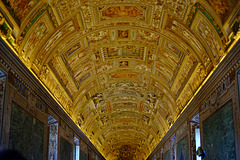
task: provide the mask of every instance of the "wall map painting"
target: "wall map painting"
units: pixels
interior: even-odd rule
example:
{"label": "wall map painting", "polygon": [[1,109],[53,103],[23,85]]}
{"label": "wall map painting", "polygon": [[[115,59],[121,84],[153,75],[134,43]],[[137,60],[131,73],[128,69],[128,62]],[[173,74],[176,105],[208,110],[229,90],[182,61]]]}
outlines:
{"label": "wall map painting", "polygon": [[31,116],[22,109],[17,104],[13,102],[12,105],[10,130],[9,141],[9,148],[18,150],[25,157],[30,160],[32,159],[37,160],[42,160],[43,158],[43,150],[44,130],[44,123],[43,123],[36,119]]}
{"label": "wall map painting", "polygon": [[210,157],[214,157],[214,159],[220,159],[229,160],[236,159],[235,141],[234,130],[233,121],[233,117],[232,102],[229,102],[224,106],[203,122],[203,149],[207,151],[207,155],[204,159],[209,160],[213,159]]}

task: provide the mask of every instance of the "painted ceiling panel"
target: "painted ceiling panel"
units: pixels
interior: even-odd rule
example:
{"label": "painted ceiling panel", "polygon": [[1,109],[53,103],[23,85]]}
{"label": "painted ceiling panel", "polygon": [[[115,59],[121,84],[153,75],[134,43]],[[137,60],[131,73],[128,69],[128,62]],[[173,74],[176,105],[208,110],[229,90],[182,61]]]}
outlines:
{"label": "painted ceiling panel", "polygon": [[50,1],[42,0],[8,0],[0,3],[2,20],[0,21],[2,36],[13,49],[22,61],[35,75],[43,84],[60,105],[105,157],[110,160],[146,159],[151,152],[160,141],[193,97],[206,78],[216,67],[226,55],[228,45],[227,38],[231,36],[230,29],[225,27],[231,13],[240,4],[235,0],[231,1],[225,0],[216,1],[170,0],[92,0],[54,0]]}

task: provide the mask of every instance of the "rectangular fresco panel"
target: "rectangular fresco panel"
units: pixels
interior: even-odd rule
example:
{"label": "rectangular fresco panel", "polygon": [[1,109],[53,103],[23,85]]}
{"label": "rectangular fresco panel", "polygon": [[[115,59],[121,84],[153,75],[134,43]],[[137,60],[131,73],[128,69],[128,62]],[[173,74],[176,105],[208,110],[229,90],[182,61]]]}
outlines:
{"label": "rectangular fresco panel", "polygon": [[33,7],[39,0],[4,0],[2,1],[11,14],[18,24],[20,24],[20,23],[27,15],[31,10]]}
{"label": "rectangular fresco panel", "polygon": [[57,149],[58,141],[57,143],[58,137],[58,124],[59,123],[55,122],[49,125],[49,133],[50,131],[49,138],[49,144],[48,159],[51,160],[57,160]]}
{"label": "rectangular fresco panel", "polygon": [[63,138],[61,136],[60,143],[60,160],[70,160],[71,158],[72,151],[72,147],[73,145]]}
{"label": "rectangular fresco panel", "polygon": [[189,149],[188,144],[188,136],[187,136],[181,140],[177,143],[177,159],[180,160],[178,159],[183,160],[187,160],[189,159],[188,155],[189,157],[188,147]]}
{"label": "rectangular fresco panel", "polygon": [[112,6],[106,9],[107,10],[102,11],[102,16],[104,16],[112,18],[129,17],[134,17],[141,16],[143,15],[143,11],[138,8],[135,6]]}
{"label": "rectangular fresco panel", "polygon": [[180,51],[173,45],[168,42],[166,44],[166,48],[167,48],[171,51],[177,55],[180,55]]}
{"label": "rectangular fresco panel", "polygon": [[235,144],[234,133],[232,106],[232,102],[229,102],[210,117],[206,120],[203,123],[203,148],[206,152],[206,155],[205,160],[223,160],[221,159],[228,160],[235,160],[236,158]]}
{"label": "rectangular fresco panel", "polygon": [[87,154],[81,150],[80,153],[80,159],[83,160],[87,160]]}
{"label": "rectangular fresco panel", "polygon": [[43,151],[44,131],[44,123],[43,123],[36,119],[31,116],[18,106],[17,104],[13,103],[12,107],[11,120],[10,128],[9,143],[9,148],[18,150],[21,154],[22,153],[24,157],[30,160],[34,159],[35,160],[42,160],[43,158]]}
{"label": "rectangular fresco panel", "polygon": [[66,56],[68,57],[69,56],[73,53],[80,48],[81,48],[81,45],[79,41],[78,43],[73,46],[66,52]]}
{"label": "rectangular fresco panel", "polygon": [[170,151],[171,150],[167,151],[164,155],[164,160],[170,160]]}

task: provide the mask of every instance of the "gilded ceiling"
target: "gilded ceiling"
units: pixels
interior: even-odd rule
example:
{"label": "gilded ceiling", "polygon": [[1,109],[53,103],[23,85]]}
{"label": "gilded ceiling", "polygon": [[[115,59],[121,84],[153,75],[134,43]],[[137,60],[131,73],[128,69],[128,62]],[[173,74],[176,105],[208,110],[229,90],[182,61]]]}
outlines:
{"label": "gilded ceiling", "polygon": [[239,0],[208,0],[85,0],[5,0],[0,2],[1,10],[1,35],[22,61],[42,83],[53,97],[87,136],[107,160],[122,159],[146,159],[175,121],[209,75],[227,54],[227,49],[234,40],[234,34],[230,22],[233,13],[239,5]]}

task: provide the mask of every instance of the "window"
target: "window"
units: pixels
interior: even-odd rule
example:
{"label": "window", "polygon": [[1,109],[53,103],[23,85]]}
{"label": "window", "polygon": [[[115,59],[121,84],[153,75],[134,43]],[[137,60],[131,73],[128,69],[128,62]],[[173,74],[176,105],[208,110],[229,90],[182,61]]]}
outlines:
{"label": "window", "polygon": [[76,137],[74,137],[74,156],[73,160],[80,160],[80,146],[79,139]]}
{"label": "window", "polygon": [[201,157],[196,156],[196,152],[199,146],[201,146],[200,132],[199,123],[199,114],[195,115],[197,116],[194,116],[190,122],[191,132],[191,147],[192,159],[195,160],[201,160]]}

